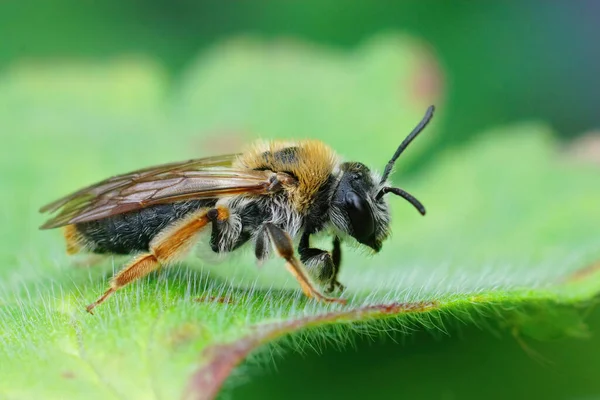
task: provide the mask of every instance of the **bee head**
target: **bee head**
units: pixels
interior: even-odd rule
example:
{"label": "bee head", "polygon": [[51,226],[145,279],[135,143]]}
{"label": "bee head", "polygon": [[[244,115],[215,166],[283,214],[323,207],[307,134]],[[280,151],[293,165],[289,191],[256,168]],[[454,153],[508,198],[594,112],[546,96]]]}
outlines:
{"label": "bee head", "polygon": [[403,198],[413,205],[421,214],[425,216],[425,208],[417,199],[402,189],[393,187],[387,186],[387,180],[397,159],[410,143],[423,129],[431,119],[433,115],[434,107],[430,106],[422,120],[400,145],[386,166],[381,177],[370,171],[368,167],[361,163],[355,162],[341,163],[341,176],[332,198],[331,207],[331,219],[333,224],[338,230],[355,238],[358,242],[367,246],[377,252],[381,249],[383,240],[388,236],[390,219],[389,208],[385,200],[384,196],[389,193],[397,195]]}

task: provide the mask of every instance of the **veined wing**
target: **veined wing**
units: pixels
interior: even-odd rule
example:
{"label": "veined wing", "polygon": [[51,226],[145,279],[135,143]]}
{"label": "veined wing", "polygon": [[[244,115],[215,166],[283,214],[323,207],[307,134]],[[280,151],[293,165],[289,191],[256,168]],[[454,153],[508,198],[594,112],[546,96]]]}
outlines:
{"label": "veined wing", "polygon": [[270,184],[269,179],[271,172],[239,169],[233,169],[231,165],[237,155],[227,155],[186,161],[147,168],[110,178],[80,190],[41,208],[39,212],[58,212],[55,216],[42,225],[41,230],[105,218],[114,215],[137,210],[150,205],[195,199],[216,198],[238,194],[262,194],[267,192]]}

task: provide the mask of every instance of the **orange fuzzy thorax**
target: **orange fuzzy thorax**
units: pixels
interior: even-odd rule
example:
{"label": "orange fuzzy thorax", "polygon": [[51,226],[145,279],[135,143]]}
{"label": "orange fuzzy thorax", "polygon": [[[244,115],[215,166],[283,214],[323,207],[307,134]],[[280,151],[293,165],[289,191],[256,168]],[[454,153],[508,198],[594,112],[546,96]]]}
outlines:
{"label": "orange fuzzy thorax", "polygon": [[[254,144],[246,151],[239,155],[233,167],[252,169],[266,169],[276,172],[285,172],[293,174],[299,181],[295,186],[284,186],[295,209],[300,212],[305,211],[310,205],[314,196],[331,175],[338,162],[338,157],[332,149],[320,141],[316,140],[303,140],[299,141],[276,141],[266,142],[262,141]],[[289,148],[295,148],[293,157],[277,157],[276,153]]]}

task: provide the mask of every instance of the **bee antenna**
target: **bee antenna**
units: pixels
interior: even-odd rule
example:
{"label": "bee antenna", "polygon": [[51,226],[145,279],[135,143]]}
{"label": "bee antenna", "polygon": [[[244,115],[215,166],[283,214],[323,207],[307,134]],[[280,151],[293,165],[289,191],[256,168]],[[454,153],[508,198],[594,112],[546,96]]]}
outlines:
{"label": "bee antenna", "polygon": [[425,128],[432,118],[435,108],[432,104],[428,108],[423,118],[419,123],[413,130],[403,141],[398,148],[391,159],[386,166],[382,177],[380,183],[384,183],[389,176],[396,161],[402,153],[408,146],[418,135]]}
{"label": "bee antenna", "polygon": [[384,194],[391,193],[397,195],[403,198],[413,205],[417,209],[421,215],[426,215],[426,210],[422,203],[413,196],[407,192],[399,188],[391,187],[383,187],[377,195],[375,200],[379,200]]}

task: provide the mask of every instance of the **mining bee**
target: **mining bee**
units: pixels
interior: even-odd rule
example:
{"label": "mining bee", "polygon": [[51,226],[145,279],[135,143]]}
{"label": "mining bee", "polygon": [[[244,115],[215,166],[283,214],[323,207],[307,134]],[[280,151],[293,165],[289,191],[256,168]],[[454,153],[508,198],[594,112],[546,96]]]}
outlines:
{"label": "mining bee", "polygon": [[[417,199],[402,189],[388,186],[387,181],[396,160],[433,117],[434,106],[430,106],[422,120],[400,145],[386,166],[381,176],[360,162],[342,162],[331,148],[316,140],[258,142],[242,153],[198,159],[152,167],[113,177],[80,190],[41,208],[40,212],[59,212],[40,229],[63,227],[68,254],[84,251],[102,254],[125,254],[134,255],[131,261],[112,278],[109,289],[86,309],[90,312],[119,289],[159,268],[182,258],[197,244],[199,233],[210,225],[210,248],[217,253],[231,252],[250,243],[258,260],[266,259],[272,249],[285,260],[287,269],[298,281],[305,295],[320,301],[345,303],[344,299],[326,296],[313,284],[313,280],[324,286],[327,293],[344,288],[337,279],[341,261],[341,240],[354,240],[378,253],[389,232],[390,216],[385,194],[392,193],[405,199],[424,215],[426,210]],[[333,236],[332,251],[311,247],[310,236],[320,232],[328,232]],[[295,255],[293,241],[297,237],[299,260]]]}

